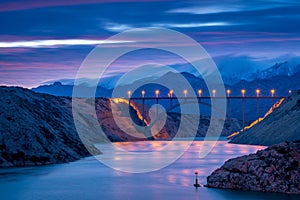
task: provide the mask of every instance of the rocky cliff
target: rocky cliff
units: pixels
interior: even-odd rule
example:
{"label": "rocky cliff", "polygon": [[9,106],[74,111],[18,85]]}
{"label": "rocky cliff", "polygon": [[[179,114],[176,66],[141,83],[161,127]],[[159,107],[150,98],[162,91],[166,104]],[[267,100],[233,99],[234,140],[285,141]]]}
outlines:
{"label": "rocky cliff", "polygon": [[233,189],[237,190],[250,191],[277,192],[291,194],[300,194],[300,140],[295,142],[287,142],[272,146],[264,150],[258,151],[257,153],[228,160],[222,167],[214,171],[207,179],[207,186],[215,188]]}
{"label": "rocky cliff", "polygon": [[0,167],[13,166],[24,166],[37,165],[66,162],[75,160],[83,157],[89,155],[80,140],[76,132],[70,110],[70,99],[56,97],[43,94],[38,94],[26,89],[15,87],[0,87]]}

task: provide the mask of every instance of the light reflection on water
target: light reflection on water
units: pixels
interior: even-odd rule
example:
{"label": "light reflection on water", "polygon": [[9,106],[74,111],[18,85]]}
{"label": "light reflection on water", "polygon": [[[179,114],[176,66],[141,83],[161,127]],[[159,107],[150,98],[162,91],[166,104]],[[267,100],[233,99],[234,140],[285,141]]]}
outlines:
{"label": "light reflection on water", "polygon": [[[1,199],[60,199],[64,200],[83,199],[179,199],[266,199],[291,199],[288,195],[245,192],[200,188],[197,191],[193,186],[195,176],[194,173],[195,168],[199,170],[199,180],[200,184],[206,184],[206,177],[215,169],[221,166],[227,159],[246,154],[253,153],[260,149],[265,148],[260,146],[253,146],[228,144],[224,141],[218,142],[211,153],[204,159],[199,159],[199,150],[203,142],[201,141],[195,141],[182,157],[167,167],[158,171],[140,174],[131,174],[113,170],[105,166],[92,157],[86,158],[76,162],[64,164],[30,168],[0,169],[0,195]],[[163,148],[169,141],[156,141],[154,142],[140,142],[118,143],[122,148],[133,151],[151,151]],[[107,159],[115,160],[129,167],[134,167],[133,159],[128,156],[124,156],[118,153],[113,155],[101,155]],[[160,162],[167,156],[176,153],[184,141],[179,141],[175,144],[172,151],[165,153],[156,153],[156,162]]]}

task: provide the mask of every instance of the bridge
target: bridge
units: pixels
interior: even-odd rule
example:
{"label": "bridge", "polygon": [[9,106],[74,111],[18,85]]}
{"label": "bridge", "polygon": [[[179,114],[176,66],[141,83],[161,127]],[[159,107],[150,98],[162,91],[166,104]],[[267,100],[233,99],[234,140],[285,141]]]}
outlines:
{"label": "bridge", "polygon": [[[127,91],[128,98],[114,98],[117,99],[124,99],[129,105],[131,102],[142,101],[142,109],[140,117],[144,127],[145,123],[145,101],[155,101],[157,105],[162,101],[169,101],[169,108],[166,110],[169,111],[177,107],[181,104],[174,104],[174,101],[178,101],[181,100],[182,104],[190,104],[192,103],[205,104],[210,107],[212,105],[201,100],[207,100],[226,99],[227,105],[227,117],[230,118],[230,106],[231,100],[238,99],[236,100],[241,100],[242,122],[242,127],[245,127],[245,99],[256,100],[256,106],[257,118],[258,122],[260,121],[259,114],[259,100],[266,99],[272,99],[272,104],[273,106],[276,100],[283,100],[286,96],[279,96],[275,95],[275,89],[270,89],[270,96],[262,96],[260,88],[255,90],[255,96],[246,96],[246,90],[244,89],[241,90],[241,96],[231,96],[231,90],[227,89],[225,96],[217,96],[215,88],[212,92],[212,96],[202,96],[202,90],[198,90],[198,97],[191,97],[187,95],[188,91],[183,89],[183,96],[179,96],[173,97],[173,90],[170,90],[167,96],[160,96],[160,90],[155,90],[154,96],[150,97],[145,95],[146,93],[143,89],[141,92],[141,96],[137,97],[138,96],[131,96],[131,91]],[[289,95],[291,94],[291,90],[289,90]]]}

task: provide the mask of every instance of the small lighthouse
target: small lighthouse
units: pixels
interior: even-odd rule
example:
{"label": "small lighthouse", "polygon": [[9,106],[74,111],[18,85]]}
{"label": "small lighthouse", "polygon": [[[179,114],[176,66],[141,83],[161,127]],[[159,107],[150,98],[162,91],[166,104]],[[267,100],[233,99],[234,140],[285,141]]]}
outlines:
{"label": "small lighthouse", "polygon": [[195,170],[195,175],[196,177],[194,187],[198,188],[199,186],[200,188],[200,184],[198,182],[198,172],[199,174],[198,170]]}

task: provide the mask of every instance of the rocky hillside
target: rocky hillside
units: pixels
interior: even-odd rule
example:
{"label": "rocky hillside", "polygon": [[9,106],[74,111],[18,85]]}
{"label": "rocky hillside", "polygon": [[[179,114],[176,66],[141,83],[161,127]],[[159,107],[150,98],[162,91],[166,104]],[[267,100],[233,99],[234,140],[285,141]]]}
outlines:
{"label": "rocky hillside", "polygon": [[230,141],[231,143],[248,144],[252,144],[268,146],[268,145],[277,144],[281,142],[288,141],[292,141],[299,140],[300,138],[300,90],[296,91],[293,91],[292,95],[285,99],[278,109],[275,110],[262,121],[256,125],[242,133],[241,133],[236,136]]}
{"label": "rocky hillside", "polygon": [[0,93],[1,97],[0,102],[0,167],[13,166],[19,166],[40,165],[45,164],[66,162],[75,160],[83,157],[89,155],[82,143],[77,135],[70,110],[70,99],[60,98],[43,94],[38,94],[26,89],[14,87],[0,87]]}
{"label": "rocky hillside", "polygon": [[[128,141],[145,140],[150,139],[144,136],[136,137],[127,134],[119,128],[113,118],[112,111],[112,106],[117,106],[108,99],[100,98],[96,99],[95,106],[97,115],[96,124],[91,124],[94,122],[89,113],[82,112],[77,120],[79,126],[86,130],[86,134],[79,137],[74,122],[72,112],[72,99],[69,97],[58,97],[46,94],[36,93],[27,89],[16,87],[6,87],[2,86],[0,89],[1,100],[0,98],[0,167],[17,166],[25,166],[40,165],[73,161],[81,158],[90,155],[82,143],[82,140],[88,146],[90,151],[95,155],[101,152],[93,146],[94,144],[104,142],[105,138],[95,128],[99,123],[107,136],[112,141]],[[141,134],[132,126],[132,122],[130,117],[123,114],[118,107],[114,107],[114,111],[119,112],[119,122],[128,128],[127,132]],[[90,99],[84,98],[77,98],[76,101],[80,101],[81,108],[84,109],[90,104]],[[162,129],[162,133],[158,134],[157,138],[170,138]],[[132,109],[131,117],[137,118],[135,111]]]}
{"label": "rocky hillside", "polygon": [[[95,106],[97,116],[97,120],[91,119],[90,113],[81,112],[77,121],[79,125],[87,132],[79,138],[74,122],[72,112],[72,99],[69,97],[57,97],[50,95],[38,93],[26,89],[15,87],[0,87],[0,94],[2,98],[0,100],[0,167],[11,166],[22,166],[39,165],[72,161],[83,157],[89,155],[82,142],[90,147],[89,149],[94,154],[100,152],[92,145],[105,141],[106,138],[99,134],[96,127],[99,123],[109,140],[114,142],[119,141],[129,141],[146,140],[165,139],[172,138],[177,131],[180,123],[180,114],[176,113],[170,113],[168,114],[166,123],[157,134],[147,135],[133,125],[132,119],[137,124],[141,125],[140,113],[141,109],[141,105],[134,103],[130,106],[130,117],[123,112],[122,107],[129,105],[125,103],[114,103],[111,99],[99,98],[96,99]],[[237,121],[225,122],[225,127],[223,131],[223,135],[227,135],[235,131],[240,129]],[[201,117],[197,136],[204,136],[208,127],[210,118],[206,117]],[[83,98],[76,98],[80,103],[80,109],[85,109],[90,103],[91,99]],[[190,125],[186,125],[181,137],[193,137],[194,134],[189,130]],[[122,131],[118,126],[113,116],[113,112],[118,118],[118,123],[127,129]],[[193,115],[182,115],[183,118],[192,119]],[[146,122],[150,124],[150,118],[146,115]],[[144,112],[148,112],[147,107]]]}
{"label": "rocky hillside", "polygon": [[272,146],[264,150],[258,151],[257,153],[228,160],[222,167],[214,171],[207,179],[207,186],[215,188],[233,189],[237,190],[250,191],[277,192],[291,194],[300,194],[300,141],[289,143],[287,142]]}

